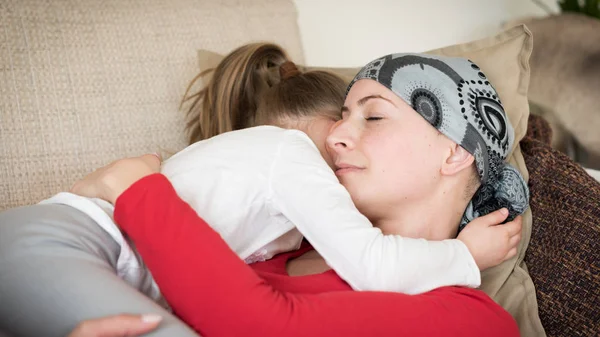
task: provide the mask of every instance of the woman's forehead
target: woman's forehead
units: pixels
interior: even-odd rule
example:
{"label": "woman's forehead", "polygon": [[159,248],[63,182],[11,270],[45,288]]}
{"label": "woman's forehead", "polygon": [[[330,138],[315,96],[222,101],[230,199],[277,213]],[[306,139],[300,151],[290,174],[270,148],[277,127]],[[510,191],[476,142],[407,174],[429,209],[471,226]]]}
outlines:
{"label": "woman's forehead", "polygon": [[395,104],[398,97],[389,89],[376,81],[369,79],[361,79],[354,84],[348,93],[345,101],[345,105],[355,105],[362,106],[372,99],[381,99],[389,102]]}
{"label": "woman's forehead", "polygon": [[395,108],[404,110],[407,109],[412,109],[409,104],[391,90],[376,81],[369,79],[361,79],[354,84],[347,95],[342,112],[357,108],[361,108],[370,103],[377,102],[381,102],[389,104]]}

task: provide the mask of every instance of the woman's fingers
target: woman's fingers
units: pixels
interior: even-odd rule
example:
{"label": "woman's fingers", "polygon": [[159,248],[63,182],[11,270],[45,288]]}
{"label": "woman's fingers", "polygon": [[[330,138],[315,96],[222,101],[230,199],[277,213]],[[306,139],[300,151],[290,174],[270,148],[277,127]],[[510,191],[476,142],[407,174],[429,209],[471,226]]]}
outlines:
{"label": "woman's fingers", "polygon": [[98,179],[105,173],[107,169],[114,165],[114,162],[104,167],[100,168],[89,174],[84,177],[73,184],[70,189],[70,192],[76,194],[86,197],[101,197],[103,190],[96,184],[90,184],[89,181],[94,181]]}
{"label": "woman's fingers", "polygon": [[113,316],[85,321],[78,325],[76,328],[68,337],[126,337],[139,336],[155,329],[159,324],[163,317],[156,315],[135,315],[123,314],[121,315]]}
{"label": "woman's fingers", "polygon": [[159,172],[162,161],[162,156],[158,153],[153,153],[151,154],[147,154],[140,157],[139,158],[141,159],[150,167],[156,172]]}
{"label": "woman's fingers", "polygon": [[154,156],[159,160],[157,161],[162,162],[162,157],[160,153],[156,152],[149,154]]}
{"label": "woman's fingers", "polygon": [[71,189],[72,193],[86,197],[103,199],[114,204],[119,195],[122,193],[134,183],[145,176],[160,172],[160,168],[161,164],[160,157],[152,154],[149,154],[138,157],[128,158],[121,159],[103,167],[99,168],[74,184]]}

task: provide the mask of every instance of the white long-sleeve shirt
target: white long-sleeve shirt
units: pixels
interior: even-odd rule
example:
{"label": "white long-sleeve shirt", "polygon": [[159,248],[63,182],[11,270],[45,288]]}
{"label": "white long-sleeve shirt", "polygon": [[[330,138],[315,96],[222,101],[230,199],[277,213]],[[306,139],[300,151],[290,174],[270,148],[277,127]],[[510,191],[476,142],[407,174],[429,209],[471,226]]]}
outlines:
{"label": "white long-sleeve shirt", "polygon": [[378,290],[415,294],[450,285],[476,287],[480,286],[480,271],[466,246],[459,240],[430,241],[384,234],[356,209],[347,190],[342,186],[309,137],[301,131],[283,129],[271,126],[263,126],[226,133],[191,145],[164,162],[161,171],[171,182],[180,197],[214,228],[240,257],[250,262],[266,259],[277,253],[297,248],[304,236],[338,274],[356,290]]}

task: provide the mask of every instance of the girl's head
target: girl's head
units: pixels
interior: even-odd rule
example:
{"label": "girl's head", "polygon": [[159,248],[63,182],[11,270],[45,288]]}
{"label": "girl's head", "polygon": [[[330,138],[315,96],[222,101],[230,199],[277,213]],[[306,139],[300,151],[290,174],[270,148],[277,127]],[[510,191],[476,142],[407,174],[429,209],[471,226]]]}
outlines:
{"label": "girl's head", "polygon": [[513,131],[496,92],[477,65],[464,59],[412,54],[394,54],[375,60],[363,68],[350,85],[343,109],[343,119],[335,125],[328,139],[328,148],[332,155],[340,180],[350,192],[359,209],[375,222],[399,210],[408,213],[426,204],[426,209],[420,209],[422,220],[428,213],[437,212],[443,219],[455,217],[455,224],[442,231],[442,237],[429,236],[429,238],[446,238],[450,232],[456,233],[457,223],[464,225],[473,218],[503,207],[508,207],[512,218],[526,210],[528,196],[526,185],[516,170],[504,162],[514,142]]}
{"label": "girl's head", "polygon": [[[184,97],[184,101],[192,101],[187,113],[190,144],[226,132],[261,125],[272,125],[298,129],[307,132],[325,156],[324,145],[328,129],[339,117],[339,112],[343,102],[347,84],[338,76],[322,71],[314,71],[302,72],[291,62],[283,49],[277,45],[266,43],[252,43],[238,48],[225,57],[214,70],[208,84],[196,94]],[[204,72],[199,75],[197,79],[208,73]]]}

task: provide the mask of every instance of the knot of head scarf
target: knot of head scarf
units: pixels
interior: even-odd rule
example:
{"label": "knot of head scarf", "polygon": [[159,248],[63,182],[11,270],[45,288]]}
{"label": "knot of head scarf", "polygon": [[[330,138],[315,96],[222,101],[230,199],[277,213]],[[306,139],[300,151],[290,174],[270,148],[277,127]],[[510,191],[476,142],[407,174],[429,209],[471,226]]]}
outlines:
{"label": "knot of head scarf", "polygon": [[514,131],[507,117],[498,94],[485,75],[476,64],[467,59],[418,54],[391,54],[375,60],[363,67],[348,87],[348,92],[356,81],[363,79],[371,79],[385,86],[402,99],[433,126],[443,134],[464,148],[474,156],[477,169],[481,182],[481,186],[473,197],[464,214],[459,230],[476,217],[485,215],[503,207],[509,208],[508,222],[528,208],[529,191],[525,181],[515,168],[506,163],[506,159],[514,143]]}

